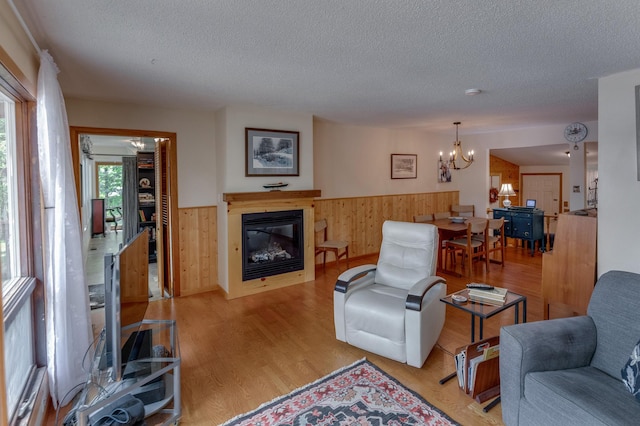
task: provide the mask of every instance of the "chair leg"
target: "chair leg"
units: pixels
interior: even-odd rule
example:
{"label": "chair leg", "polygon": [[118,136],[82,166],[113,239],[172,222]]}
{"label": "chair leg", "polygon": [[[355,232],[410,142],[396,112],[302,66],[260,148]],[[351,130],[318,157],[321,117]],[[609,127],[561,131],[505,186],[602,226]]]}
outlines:
{"label": "chair leg", "polygon": [[490,271],[489,270],[489,265],[490,261],[489,256],[489,251],[488,247],[485,246],[484,253],[485,264],[486,272]]}
{"label": "chair leg", "polygon": [[349,254],[348,245],[345,249],[345,255],[346,259],[347,269],[349,269]]}
{"label": "chair leg", "polygon": [[326,251],[327,250],[323,251],[323,269],[326,269]]}
{"label": "chair leg", "polygon": [[335,253],[334,254],[336,260],[336,264],[338,271],[340,271],[339,260],[338,249],[333,249],[335,250],[331,250]]}

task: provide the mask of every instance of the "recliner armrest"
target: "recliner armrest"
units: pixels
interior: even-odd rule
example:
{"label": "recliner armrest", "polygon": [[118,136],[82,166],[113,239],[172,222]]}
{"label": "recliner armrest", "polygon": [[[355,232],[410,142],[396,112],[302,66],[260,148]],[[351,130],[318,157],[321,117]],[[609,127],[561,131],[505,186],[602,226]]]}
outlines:
{"label": "recliner armrest", "polygon": [[376,265],[368,264],[359,266],[349,269],[341,274],[340,274],[333,290],[342,293],[346,293],[351,283],[365,275],[366,275],[376,271]]}
{"label": "recliner armrest", "polygon": [[405,304],[406,309],[417,311],[420,311],[422,307],[422,301],[426,293],[435,285],[439,283],[443,283],[446,284],[446,280],[444,278],[436,276],[431,276],[421,280],[411,287],[408,293],[407,298]]}
{"label": "recliner armrest", "polygon": [[596,348],[597,339],[595,325],[590,317],[586,316],[565,318],[506,326],[501,327],[500,336],[500,377],[503,412],[503,419],[507,425],[517,424],[519,405],[520,399],[524,397],[524,379],[526,374],[530,372],[568,369],[582,367],[589,365]]}

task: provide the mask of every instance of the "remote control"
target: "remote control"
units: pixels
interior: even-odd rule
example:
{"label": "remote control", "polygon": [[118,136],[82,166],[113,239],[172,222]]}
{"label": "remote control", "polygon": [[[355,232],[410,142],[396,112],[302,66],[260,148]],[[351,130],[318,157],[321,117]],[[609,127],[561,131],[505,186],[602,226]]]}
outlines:
{"label": "remote control", "polygon": [[490,290],[494,289],[494,286],[488,285],[489,284],[477,283],[470,283],[466,285],[467,288],[472,289],[486,290]]}

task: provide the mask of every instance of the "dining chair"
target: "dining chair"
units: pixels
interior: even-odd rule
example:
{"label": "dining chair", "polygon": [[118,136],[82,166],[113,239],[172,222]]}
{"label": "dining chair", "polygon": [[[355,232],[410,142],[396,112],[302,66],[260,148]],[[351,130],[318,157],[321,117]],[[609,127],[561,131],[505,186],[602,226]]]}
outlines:
{"label": "dining chair", "polygon": [[447,219],[452,216],[451,212],[445,211],[447,212],[437,212],[433,214],[435,220],[443,219]]}
{"label": "dining chair", "polygon": [[452,205],[452,209],[451,207],[453,217],[454,216],[469,216],[471,217],[475,216],[475,205]]}
{"label": "dining chair", "polygon": [[340,270],[339,261],[341,257],[346,257],[347,268],[349,268],[349,262],[348,241],[340,240],[328,240],[328,225],[326,219],[322,219],[315,222],[315,233],[321,235],[321,240],[316,239],[315,250],[315,256],[322,253],[323,255],[323,268],[326,268],[326,252],[329,251],[334,253],[338,270]]}
{"label": "dining chair", "polygon": [[500,260],[494,259],[488,259],[492,262],[500,264],[504,267],[505,255],[504,217],[497,219],[489,219],[488,227],[487,246],[486,250],[488,258],[494,252],[500,252]]}
{"label": "dining chair", "polygon": [[471,276],[472,264],[474,259],[484,259],[487,272],[488,270],[489,259],[487,254],[488,236],[488,219],[479,219],[467,220],[467,231],[465,237],[448,240],[445,246],[445,267],[449,257],[452,269],[447,269],[448,272],[455,272],[455,260],[456,252],[460,251],[463,257],[462,268],[466,276]]}
{"label": "dining chair", "polygon": [[432,214],[425,214],[421,215],[414,215],[413,218],[413,222],[415,223],[419,223],[430,222],[434,220],[434,215]]}

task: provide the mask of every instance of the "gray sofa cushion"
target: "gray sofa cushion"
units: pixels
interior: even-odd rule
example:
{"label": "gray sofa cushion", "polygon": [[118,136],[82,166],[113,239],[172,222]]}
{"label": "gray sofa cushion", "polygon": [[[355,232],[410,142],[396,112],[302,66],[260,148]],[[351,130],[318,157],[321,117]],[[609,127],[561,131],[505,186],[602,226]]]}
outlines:
{"label": "gray sofa cushion", "polygon": [[[523,409],[521,413],[521,419],[527,424],[568,425],[637,425],[640,420],[640,405],[626,389],[621,381],[593,367],[582,367],[573,369],[537,372],[531,372],[525,376],[525,400],[530,407],[535,407],[535,414]],[[523,418],[533,414],[537,418]]]}
{"label": "gray sofa cushion", "polygon": [[591,365],[605,372],[613,377],[620,377],[620,371],[628,360],[631,353],[640,336],[640,310],[637,303],[639,286],[638,274],[621,271],[609,271],[601,276],[596,285],[589,304],[587,313],[594,321],[597,331],[597,346],[592,360]]}

